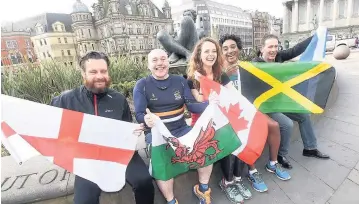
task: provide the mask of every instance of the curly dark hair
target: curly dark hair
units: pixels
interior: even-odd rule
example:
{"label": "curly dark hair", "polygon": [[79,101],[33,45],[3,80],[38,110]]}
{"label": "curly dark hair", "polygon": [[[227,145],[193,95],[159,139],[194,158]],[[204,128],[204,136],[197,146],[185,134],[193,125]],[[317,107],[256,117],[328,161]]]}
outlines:
{"label": "curly dark hair", "polygon": [[225,34],[221,36],[219,40],[219,43],[222,47],[223,45],[223,43],[228,40],[232,40],[236,42],[238,49],[241,50],[242,48],[242,42],[240,37],[236,35],[232,34]]}

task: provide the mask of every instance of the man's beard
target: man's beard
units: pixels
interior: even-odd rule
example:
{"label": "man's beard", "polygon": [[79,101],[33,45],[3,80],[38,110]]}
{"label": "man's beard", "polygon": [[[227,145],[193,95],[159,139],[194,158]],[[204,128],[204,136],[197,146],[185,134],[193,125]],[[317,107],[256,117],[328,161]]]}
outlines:
{"label": "man's beard", "polygon": [[[100,80],[93,81],[89,81],[86,79],[84,79],[84,84],[89,91],[91,91],[91,92],[96,94],[103,93],[110,87],[111,83],[111,78],[106,79],[105,77],[104,79]],[[105,82],[105,86],[102,88],[96,88],[95,85],[96,82]]]}

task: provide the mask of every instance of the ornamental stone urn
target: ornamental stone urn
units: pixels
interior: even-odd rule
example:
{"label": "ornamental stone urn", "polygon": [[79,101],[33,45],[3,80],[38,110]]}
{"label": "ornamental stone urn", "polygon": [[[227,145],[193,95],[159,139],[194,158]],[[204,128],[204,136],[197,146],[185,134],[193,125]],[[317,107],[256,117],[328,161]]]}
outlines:
{"label": "ornamental stone urn", "polygon": [[346,45],[340,45],[336,47],[333,53],[334,58],[338,60],[343,60],[347,58],[350,54],[350,50],[348,46]]}

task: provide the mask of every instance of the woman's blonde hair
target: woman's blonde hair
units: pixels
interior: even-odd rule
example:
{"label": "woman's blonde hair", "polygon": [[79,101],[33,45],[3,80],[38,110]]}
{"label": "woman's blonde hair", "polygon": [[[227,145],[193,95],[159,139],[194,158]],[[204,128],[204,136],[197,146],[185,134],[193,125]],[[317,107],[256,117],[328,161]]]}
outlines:
{"label": "woman's blonde hair", "polygon": [[220,47],[218,42],[211,38],[207,37],[202,39],[196,44],[196,45],[192,54],[187,71],[188,79],[192,80],[195,88],[199,90],[199,83],[194,77],[194,73],[197,71],[204,76],[206,76],[206,73],[203,67],[203,63],[201,59],[202,45],[206,42],[210,42],[214,44],[216,48],[217,53],[217,57],[215,62],[213,66],[212,67],[213,76],[213,80],[220,83],[221,82],[221,78],[223,62],[221,47]]}

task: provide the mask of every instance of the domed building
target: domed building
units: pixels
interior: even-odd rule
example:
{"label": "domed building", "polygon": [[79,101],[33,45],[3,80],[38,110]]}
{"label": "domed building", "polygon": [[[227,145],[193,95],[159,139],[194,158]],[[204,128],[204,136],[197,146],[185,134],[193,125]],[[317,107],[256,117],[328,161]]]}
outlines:
{"label": "domed building", "polygon": [[73,10],[71,14],[73,30],[76,36],[78,55],[83,56],[87,51],[96,50],[104,52],[114,56],[130,55],[139,59],[143,59],[152,49],[161,47],[156,38],[157,32],[161,29],[165,29],[173,34],[173,22],[171,18],[171,9],[167,1],[165,0],[162,9],[157,8],[155,4],[149,0],[100,0],[92,6],[93,12],[92,14],[89,8],[80,0],[76,0],[73,6]]}

